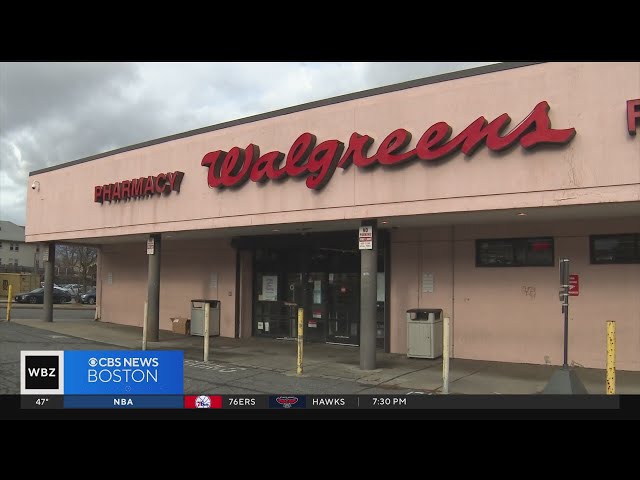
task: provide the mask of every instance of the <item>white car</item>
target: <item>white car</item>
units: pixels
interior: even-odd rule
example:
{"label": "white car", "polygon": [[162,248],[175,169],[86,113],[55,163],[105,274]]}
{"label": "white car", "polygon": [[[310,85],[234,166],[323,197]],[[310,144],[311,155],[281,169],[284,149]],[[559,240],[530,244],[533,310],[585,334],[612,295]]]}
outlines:
{"label": "white car", "polygon": [[74,296],[78,295],[80,287],[80,285],[76,284],[67,284],[61,287],[62,288],[67,291]]}

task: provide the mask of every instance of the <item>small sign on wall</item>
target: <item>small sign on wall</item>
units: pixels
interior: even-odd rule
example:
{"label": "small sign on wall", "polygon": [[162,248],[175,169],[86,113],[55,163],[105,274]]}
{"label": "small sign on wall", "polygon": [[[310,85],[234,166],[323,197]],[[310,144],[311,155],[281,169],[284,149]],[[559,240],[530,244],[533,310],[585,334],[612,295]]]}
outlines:
{"label": "small sign on wall", "polygon": [[109,272],[107,276],[107,284],[111,285],[113,282],[113,277],[112,272]]}
{"label": "small sign on wall", "polygon": [[43,254],[43,261],[49,261],[49,249],[48,245],[46,245],[42,248]]}
{"label": "small sign on wall", "polygon": [[149,238],[147,241],[147,254],[149,255],[153,255],[154,253],[154,247],[155,243],[153,238]]}
{"label": "small sign on wall", "polygon": [[218,287],[218,275],[216,272],[212,272],[210,276],[210,288],[213,289],[217,289]]}
{"label": "small sign on wall", "polygon": [[368,226],[360,226],[359,229],[359,250],[366,249],[372,249],[372,227]]}
{"label": "small sign on wall", "polygon": [[422,292],[425,293],[433,293],[434,291],[434,274],[432,273],[424,273],[422,279]]}

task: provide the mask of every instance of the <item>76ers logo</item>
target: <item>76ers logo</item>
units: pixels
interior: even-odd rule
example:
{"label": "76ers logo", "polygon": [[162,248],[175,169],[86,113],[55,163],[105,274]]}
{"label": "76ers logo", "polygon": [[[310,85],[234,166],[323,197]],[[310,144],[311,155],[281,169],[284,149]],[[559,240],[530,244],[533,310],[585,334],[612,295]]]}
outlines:
{"label": "76ers logo", "polygon": [[285,408],[291,408],[291,406],[296,404],[298,402],[298,398],[297,397],[289,396],[280,396],[276,398],[276,402]]}
{"label": "76ers logo", "polygon": [[201,395],[196,398],[195,403],[196,408],[211,408],[211,400],[209,396],[203,395]]}

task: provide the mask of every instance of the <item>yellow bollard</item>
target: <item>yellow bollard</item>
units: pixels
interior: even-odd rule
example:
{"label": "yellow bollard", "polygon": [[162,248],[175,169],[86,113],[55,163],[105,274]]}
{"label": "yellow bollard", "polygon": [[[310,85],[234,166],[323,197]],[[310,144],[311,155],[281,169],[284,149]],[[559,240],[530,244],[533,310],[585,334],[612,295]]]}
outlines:
{"label": "yellow bollard", "polygon": [[303,372],[303,336],[304,314],[304,309],[299,307],[298,312],[298,333],[297,342],[298,346],[297,357],[297,375],[301,375]]}
{"label": "yellow bollard", "polygon": [[9,323],[11,316],[12,292],[12,285],[10,284],[8,288],[8,298],[7,307],[6,318]]}
{"label": "yellow bollard", "polygon": [[615,349],[616,345],[615,336],[615,321],[607,321],[607,362],[606,385],[606,394],[610,395],[615,394],[615,379],[616,375],[615,368]]}

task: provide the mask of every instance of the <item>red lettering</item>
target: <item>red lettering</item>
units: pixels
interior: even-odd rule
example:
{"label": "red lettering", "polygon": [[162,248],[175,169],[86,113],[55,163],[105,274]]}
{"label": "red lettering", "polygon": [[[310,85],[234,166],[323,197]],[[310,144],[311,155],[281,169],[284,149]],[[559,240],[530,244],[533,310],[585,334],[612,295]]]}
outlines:
{"label": "red lettering", "polygon": [[246,151],[238,147],[234,147],[226,154],[220,170],[220,175],[222,179],[222,185],[226,187],[237,187],[243,184],[248,179],[251,166],[257,159],[259,153],[255,145],[251,144],[247,146]]}
{"label": "red lettering", "polygon": [[436,141],[434,138],[434,143],[429,146],[428,158],[423,158],[426,160],[439,159],[447,156],[453,153],[461,146],[461,150],[467,155],[472,155],[487,137],[497,137],[499,133],[502,129],[510,120],[507,114],[503,114],[495,119],[487,125],[486,119],[482,116],[477,119],[453,139],[443,144],[449,137],[451,133],[451,127],[445,123],[447,131],[445,136]]}
{"label": "red lettering", "polygon": [[112,185],[114,185],[112,193],[112,200],[120,200],[121,198],[120,185],[119,181]]}
{"label": "red lettering", "polygon": [[284,158],[284,154],[280,152],[274,151],[261,156],[255,163],[251,170],[250,179],[254,182],[263,182],[266,180],[265,176],[270,179],[276,180],[282,177],[286,172],[285,168],[277,170],[275,166],[280,164]]}
{"label": "red lettering", "polygon": [[111,190],[113,186],[113,184],[108,184],[110,185],[103,185],[102,192],[103,197],[103,201],[111,201]]}
{"label": "red lettering", "polygon": [[212,152],[207,153],[203,158],[201,162],[202,166],[208,166],[208,173],[207,178],[208,186],[212,188],[216,188],[222,184],[221,175],[220,177],[221,161],[227,153],[223,151],[219,150],[218,151]]}
{"label": "red lettering", "polygon": [[169,193],[169,185],[166,184],[166,174],[162,173],[161,173],[156,177],[155,182],[155,192],[159,194],[163,193]]}
{"label": "red lettering", "polygon": [[284,158],[284,154],[280,152],[270,152],[265,155],[266,158],[268,155],[268,158],[265,169],[267,174],[267,177],[272,180],[278,180],[286,174],[286,171],[284,167],[280,169],[277,168],[282,162]]}
{"label": "red lettering", "polygon": [[130,197],[135,198],[138,196],[138,181],[137,179],[133,179],[131,182],[130,195]]}
{"label": "red lettering", "polygon": [[307,168],[306,162],[307,162],[310,154],[313,149],[316,142],[316,136],[309,133],[303,133],[292,145],[287,156],[285,168],[287,175],[291,177],[296,177],[304,174]]}
{"label": "red lettering", "polygon": [[375,156],[378,162],[383,165],[394,165],[412,159],[416,157],[416,149],[401,154],[396,153],[406,147],[411,142],[411,133],[404,129],[397,129],[388,135],[381,143]]}
{"label": "red lettering", "polygon": [[627,100],[627,119],[628,129],[629,135],[634,136],[636,135],[636,127],[639,122],[640,118],[640,99],[633,100]]}
{"label": "red lettering", "polygon": [[131,182],[128,180],[126,180],[122,182],[122,199],[124,200],[129,198],[130,196],[130,186]]}
{"label": "red lettering", "polygon": [[168,194],[172,191],[179,192],[184,173],[178,171],[171,173],[161,173],[156,176],[141,177],[103,185],[94,187],[94,201],[100,203],[107,201],[123,201],[131,198],[163,193]]}
{"label": "red lettering", "polygon": [[354,132],[351,136],[348,147],[342,158],[338,164],[338,167],[346,169],[350,166],[352,162],[358,167],[360,168],[369,166],[375,162],[375,156],[369,158],[366,156],[369,148],[374,141],[372,138],[367,135],[360,135]]}
{"label": "red lettering", "polygon": [[[558,130],[550,128],[551,124],[548,114],[550,107],[546,100],[539,103],[529,115],[514,131],[519,131],[517,137],[522,136],[520,143],[523,147],[529,149],[540,144],[565,144],[575,136],[576,130],[573,128]],[[491,148],[488,140],[487,145]]]}
{"label": "red lettering", "polygon": [[330,140],[321,143],[313,150],[309,157],[307,165],[308,170],[311,174],[318,173],[315,175],[311,175],[307,178],[306,183],[307,187],[313,189],[321,189],[330,179],[336,168],[344,147],[343,143],[336,140]]}
{"label": "red lettering", "polygon": [[178,171],[176,171],[176,172],[168,174],[170,185],[170,191],[174,191],[178,193],[180,192],[181,183],[184,176],[184,172]]}
{"label": "red lettering", "polygon": [[140,197],[144,195],[144,186],[146,181],[146,177],[142,177],[138,179],[137,180],[137,184],[134,191],[136,197]]}
{"label": "red lettering", "polygon": [[[259,158],[251,170],[250,176],[250,180],[257,183],[261,183],[267,180],[265,168],[268,160],[267,154]],[[279,152],[271,152],[271,154],[277,155]]]}
{"label": "red lettering", "polygon": [[448,139],[451,133],[451,128],[446,122],[440,122],[431,126],[421,137],[416,146],[416,151],[419,158],[423,160],[434,160],[441,157],[439,154],[432,151],[432,149],[436,147]]}
{"label": "red lettering", "polygon": [[[426,130],[417,143],[415,149],[404,151],[411,142],[411,133],[405,129],[400,128],[390,133],[381,143],[375,155],[368,157],[368,151],[374,140],[369,135],[352,134],[346,152],[343,143],[337,140],[328,140],[314,147],[317,138],[310,133],[303,133],[292,144],[286,157],[285,165],[280,167],[285,155],[276,150],[260,156],[258,146],[250,144],[245,151],[238,147],[232,148],[228,153],[221,151],[209,152],[202,158],[201,165],[208,167],[207,183],[211,188],[242,185],[247,179],[255,182],[307,175],[306,186],[312,189],[320,189],[329,181],[337,167],[348,168],[352,163],[361,169],[377,164],[391,166],[407,162],[417,158],[428,161],[442,158],[459,150],[469,157],[484,143],[491,151],[503,151],[519,141],[522,147],[531,148],[540,144],[567,144],[575,135],[575,129],[552,129],[548,113],[550,105],[544,100],[538,104],[526,118],[506,134],[501,133],[512,120],[506,113],[499,116],[489,123],[481,115],[450,141],[452,129],[446,122],[437,122]],[[638,99],[632,106],[628,106],[628,119],[630,131],[635,132],[637,120],[640,116],[636,108],[640,103]]]}
{"label": "red lettering", "polygon": [[155,188],[155,177],[153,176],[148,176],[146,180],[146,187],[145,185],[143,194],[146,195],[153,195]]}

